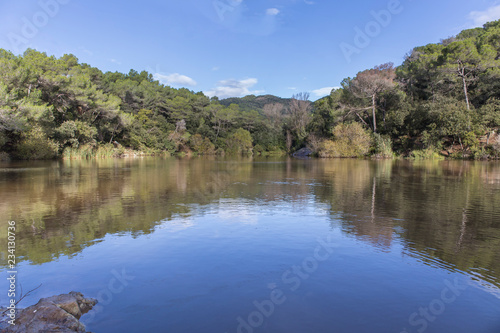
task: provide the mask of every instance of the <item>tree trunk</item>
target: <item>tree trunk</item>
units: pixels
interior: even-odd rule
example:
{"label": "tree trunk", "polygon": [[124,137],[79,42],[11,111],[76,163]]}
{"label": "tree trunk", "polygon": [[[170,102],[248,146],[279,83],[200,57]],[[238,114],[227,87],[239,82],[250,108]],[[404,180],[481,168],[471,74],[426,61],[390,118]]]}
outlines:
{"label": "tree trunk", "polygon": [[467,110],[470,110],[470,105],[468,96],[468,92],[466,80],[465,76],[466,75],[462,76],[463,82],[463,84],[465,96],[467,106]]}
{"label": "tree trunk", "polygon": [[373,128],[375,134],[377,132],[376,117],[376,94],[373,94],[372,97],[372,105],[373,123]]}
{"label": "tree trunk", "polygon": [[286,141],[287,151],[289,152],[291,151],[292,143],[292,135],[289,129],[287,129],[286,134]]}

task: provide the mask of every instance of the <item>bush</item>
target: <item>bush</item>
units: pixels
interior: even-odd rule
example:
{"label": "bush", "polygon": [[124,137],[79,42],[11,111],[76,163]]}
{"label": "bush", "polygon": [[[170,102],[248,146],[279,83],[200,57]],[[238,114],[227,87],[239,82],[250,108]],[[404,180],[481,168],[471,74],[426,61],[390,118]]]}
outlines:
{"label": "bush", "polygon": [[262,155],[265,151],[264,147],[263,147],[259,144],[258,144],[254,147],[253,151],[258,155]]}
{"label": "bush", "polygon": [[7,135],[6,135],[2,132],[0,132],[0,148],[2,147],[9,141]]}
{"label": "bush", "polygon": [[322,140],[319,136],[315,134],[312,134],[307,137],[307,146],[312,150],[314,154],[318,154],[322,141]]}
{"label": "bush", "polygon": [[245,129],[239,128],[231,135],[226,139],[226,152],[229,154],[252,154],[252,147],[253,149],[252,138],[250,132]]}
{"label": "bush", "polygon": [[215,145],[207,138],[202,137],[200,134],[196,134],[190,137],[190,145],[191,149],[199,154],[204,155],[213,155],[215,152]]}
{"label": "bush", "polygon": [[428,149],[419,150],[415,150],[410,153],[410,157],[411,159],[420,160],[442,160],[445,158],[437,152],[432,148],[426,148]]}
{"label": "bush", "polygon": [[203,138],[200,134],[196,134],[190,137],[189,144],[191,149],[196,152],[200,152],[201,151],[201,147],[203,143]]}
{"label": "bush", "polygon": [[41,127],[35,126],[30,130],[22,134],[20,143],[17,146],[17,157],[21,159],[50,159],[54,158],[58,156],[59,146],[57,143],[47,137]]}
{"label": "bush", "polygon": [[65,121],[55,131],[56,136],[60,142],[64,145],[69,145],[76,148],[80,145],[87,144],[95,144],[96,142],[95,138],[97,135],[97,129],[93,127],[86,123],[79,121]]}
{"label": "bush", "polygon": [[340,157],[344,158],[363,157],[369,152],[371,144],[371,138],[367,131],[358,123],[352,123],[350,124],[339,124],[333,129],[334,141],[328,140],[323,140],[319,146],[318,156],[322,157]]}
{"label": "bush", "polygon": [[186,145],[189,141],[191,136],[191,134],[187,132],[179,133],[181,132],[171,131],[168,136],[168,140],[170,140],[173,144],[176,152],[186,149]]}
{"label": "bush", "polygon": [[318,155],[323,158],[341,157],[339,151],[338,145],[334,142],[330,140],[325,140],[320,143],[318,151]]}
{"label": "bush", "polygon": [[389,136],[382,136],[378,133],[374,133],[373,136],[373,148],[372,154],[374,157],[381,158],[393,158],[395,154],[394,153],[392,149],[392,142]]}
{"label": "bush", "polygon": [[9,154],[8,154],[4,152],[0,152],[0,161],[10,161],[10,157]]}
{"label": "bush", "polygon": [[491,155],[496,158],[499,158],[500,156],[500,135],[497,135],[496,140],[495,138],[491,146]]}

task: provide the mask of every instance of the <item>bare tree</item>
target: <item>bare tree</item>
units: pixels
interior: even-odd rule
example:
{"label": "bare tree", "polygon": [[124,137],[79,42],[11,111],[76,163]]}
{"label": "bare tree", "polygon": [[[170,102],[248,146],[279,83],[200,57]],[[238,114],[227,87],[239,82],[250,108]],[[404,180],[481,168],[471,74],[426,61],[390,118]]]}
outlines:
{"label": "bare tree", "polygon": [[290,127],[295,134],[298,140],[301,141],[307,136],[306,129],[307,125],[312,121],[311,114],[312,104],[309,100],[309,93],[302,92],[297,94],[293,95],[289,106],[287,111],[288,111]]}
{"label": "bare tree", "polygon": [[377,132],[376,116],[377,102],[377,97],[382,93],[394,87],[394,80],[396,76],[394,67],[392,63],[387,63],[368,70],[358,73],[356,77],[350,82],[349,91],[354,97],[364,100],[369,99],[370,107],[363,108],[364,110],[371,109],[372,111],[373,127],[373,131]]}
{"label": "bare tree", "polygon": [[263,112],[266,117],[270,122],[271,125],[273,129],[278,130],[281,126],[283,122],[283,111],[284,107],[283,104],[279,103],[273,103],[271,104],[266,104],[263,108]]}

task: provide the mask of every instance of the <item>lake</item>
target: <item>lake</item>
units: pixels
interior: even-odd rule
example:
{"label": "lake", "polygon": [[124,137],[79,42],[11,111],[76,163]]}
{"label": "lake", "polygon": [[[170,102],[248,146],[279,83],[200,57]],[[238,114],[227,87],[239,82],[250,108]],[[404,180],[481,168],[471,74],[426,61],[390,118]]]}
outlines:
{"label": "lake", "polygon": [[[500,333],[500,162],[327,160],[278,158],[274,159],[171,158],[114,159],[81,161],[16,162],[0,164],[0,246],[2,250],[0,276],[7,277],[7,222],[13,219],[17,224],[18,279],[24,291],[43,285],[21,302],[22,307],[34,304],[40,298],[76,290],[101,302],[81,319],[91,332],[288,332],[368,332],[372,333],[449,332]],[[0,305],[7,305],[7,281],[0,279]]]}

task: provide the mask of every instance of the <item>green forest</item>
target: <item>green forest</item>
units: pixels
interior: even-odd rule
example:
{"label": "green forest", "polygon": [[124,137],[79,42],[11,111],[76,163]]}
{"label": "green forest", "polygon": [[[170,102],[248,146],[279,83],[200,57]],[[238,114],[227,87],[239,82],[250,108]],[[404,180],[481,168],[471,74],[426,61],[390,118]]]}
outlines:
{"label": "green forest", "polygon": [[496,132],[500,126],[500,21],[486,23],[482,28],[468,29],[439,43],[413,48],[398,68],[389,62],[361,72],[354,77],[344,79],[340,89],[333,90],[330,95],[315,102],[310,102],[308,93],[299,93],[288,99],[267,95],[222,100],[183,88],[177,89],[161,84],[151,73],[132,70],[127,74],[102,71],[78,60],[73,54],[65,55],[59,58],[31,49],[18,56],[0,48],[0,160],[107,157],[136,153],[151,154],[210,155],[214,154],[285,155],[306,147],[319,157],[437,158],[496,159],[500,157],[500,138]]}

